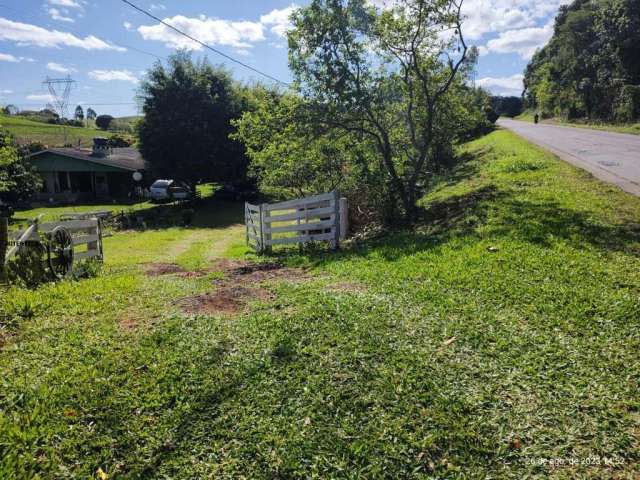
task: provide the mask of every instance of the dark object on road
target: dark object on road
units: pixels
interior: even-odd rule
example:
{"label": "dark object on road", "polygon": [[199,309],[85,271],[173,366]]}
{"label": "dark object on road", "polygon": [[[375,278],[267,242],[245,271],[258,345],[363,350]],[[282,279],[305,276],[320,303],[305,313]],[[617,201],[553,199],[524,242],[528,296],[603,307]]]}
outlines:
{"label": "dark object on road", "polygon": [[537,124],[539,123],[539,114],[536,113],[534,116],[534,123]]}

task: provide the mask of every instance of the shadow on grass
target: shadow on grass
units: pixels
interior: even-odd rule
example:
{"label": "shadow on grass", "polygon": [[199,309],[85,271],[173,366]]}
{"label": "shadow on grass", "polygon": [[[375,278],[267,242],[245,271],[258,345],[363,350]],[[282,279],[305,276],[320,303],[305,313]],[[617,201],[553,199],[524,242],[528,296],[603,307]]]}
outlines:
{"label": "shadow on grass", "polygon": [[[435,249],[454,240],[472,240],[498,241],[511,240],[526,242],[545,248],[550,248],[559,240],[569,241],[575,248],[597,248],[604,252],[624,252],[640,257],[640,223],[629,222],[620,224],[601,222],[589,213],[565,208],[555,201],[545,201],[537,202],[515,197],[511,192],[489,185],[459,196],[450,197],[443,201],[432,204],[422,212],[421,221],[411,229],[389,231],[379,238],[348,245],[335,254],[323,249],[307,252],[307,260],[318,266],[355,257],[366,257],[373,253],[386,260],[392,261],[424,251]],[[291,249],[275,253],[282,257],[297,257],[298,253]]]}
{"label": "shadow on grass", "polygon": [[[200,228],[223,228],[244,222],[244,203],[224,200],[213,197],[191,203],[181,203],[159,204],[143,210],[134,210],[125,208],[120,204],[111,210],[113,217],[112,222],[114,227],[120,229],[141,231],[150,229],[154,230],[186,226]],[[9,220],[12,229],[21,227],[26,228],[27,223],[32,219],[20,217],[19,212]],[[132,202],[123,205],[128,206],[134,206],[138,202]]]}

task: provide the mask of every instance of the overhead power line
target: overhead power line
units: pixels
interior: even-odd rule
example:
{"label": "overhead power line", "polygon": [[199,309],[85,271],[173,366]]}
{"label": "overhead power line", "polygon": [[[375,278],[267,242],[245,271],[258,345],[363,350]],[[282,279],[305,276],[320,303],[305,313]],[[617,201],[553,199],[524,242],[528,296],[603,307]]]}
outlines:
{"label": "overhead power line", "polygon": [[275,77],[230,56],[219,50],[214,48],[163,20],[144,9],[127,0],[123,0],[121,1],[139,12],[151,18],[170,29],[213,52],[225,58],[275,82],[289,87],[289,84]]}
{"label": "overhead power line", "polygon": [[[134,102],[107,103],[80,102],[69,102],[72,104],[92,107],[95,106],[121,106],[138,105]],[[36,103],[32,103],[14,102],[13,105],[24,107],[41,107],[45,102]]]}

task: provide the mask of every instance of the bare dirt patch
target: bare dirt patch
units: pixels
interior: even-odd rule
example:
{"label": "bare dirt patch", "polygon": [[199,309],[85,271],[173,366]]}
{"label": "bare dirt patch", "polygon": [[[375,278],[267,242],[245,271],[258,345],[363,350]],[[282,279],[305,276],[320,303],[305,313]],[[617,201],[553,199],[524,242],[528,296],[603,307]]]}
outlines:
{"label": "bare dirt patch", "polygon": [[1,326],[3,325],[1,323],[0,325],[0,351],[7,344],[12,337],[13,335]]}
{"label": "bare dirt patch", "polygon": [[186,313],[193,314],[236,314],[242,312],[249,301],[262,300],[267,300],[274,297],[267,291],[260,288],[252,288],[239,285],[232,286],[228,285],[224,285],[219,287],[213,292],[187,298],[181,301],[181,306]]}
{"label": "bare dirt patch", "polygon": [[136,329],[139,323],[139,319],[135,315],[131,313],[126,313],[119,321],[119,327],[124,330],[129,331],[137,330]]}
{"label": "bare dirt patch", "polygon": [[175,274],[181,274],[185,273],[185,270],[177,264],[169,263],[153,263],[149,264],[145,267],[145,271],[148,276],[155,277],[164,275]]}
{"label": "bare dirt patch", "polygon": [[294,281],[306,278],[305,272],[300,269],[286,267],[279,263],[272,262],[256,263],[228,260],[224,259],[216,262],[208,271],[223,272],[224,278],[214,280],[213,285],[217,288],[212,292],[186,298],[181,301],[180,305],[185,312],[191,314],[235,314],[244,311],[248,303],[257,300],[268,300],[273,299],[273,295],[260,284],[270,280],[281,280]]}
{"label": "bare dirt patch", "polygon": [[272,262],[257,263],[228,260],[220,260],[213,265],[212,270],[222,272],[228,280],[233,280],[243,282],[260,282],[270,280],[287,280],[289,281],[302,280],[309,277],[303,269],[286,267],[280,263]]}

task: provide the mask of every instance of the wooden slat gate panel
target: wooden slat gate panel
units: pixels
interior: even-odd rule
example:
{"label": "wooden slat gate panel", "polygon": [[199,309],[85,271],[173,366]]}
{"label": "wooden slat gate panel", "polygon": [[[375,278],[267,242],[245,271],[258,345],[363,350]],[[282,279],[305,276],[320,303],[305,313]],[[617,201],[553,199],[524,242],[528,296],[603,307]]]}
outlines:
{"label": "wooden slat gate panel", "polygon": [[262,204],[258,206],[245,204],[245,218],[247,233],[247,244],[260,253],[271,250],[272,245],[299,244],[314,241],[328,241],[333,249],[338,248],[340,240],[344,238],[346,227],[346,199],[340,199],[338,191],[270,204]]}
{"label": "wooden slat gate panel", "polygon": [[263,248],[263,238],[261,216],[262,218],[262,206],[256,206],[245,202],[245,213],[246,239],[247,245],[253,248],[257,252],[261,252]]}

